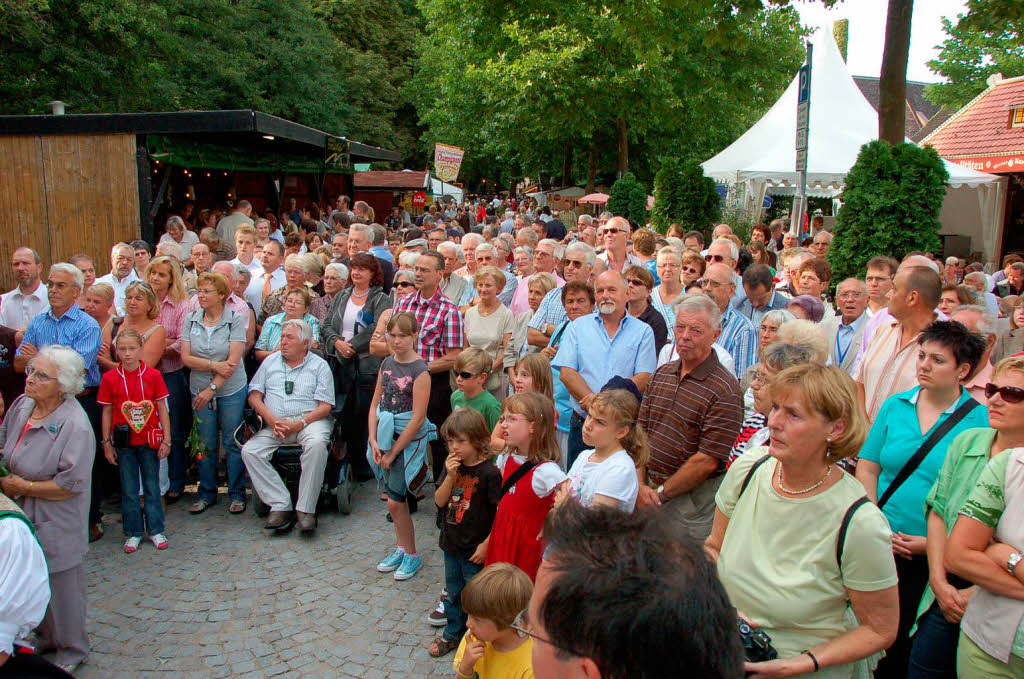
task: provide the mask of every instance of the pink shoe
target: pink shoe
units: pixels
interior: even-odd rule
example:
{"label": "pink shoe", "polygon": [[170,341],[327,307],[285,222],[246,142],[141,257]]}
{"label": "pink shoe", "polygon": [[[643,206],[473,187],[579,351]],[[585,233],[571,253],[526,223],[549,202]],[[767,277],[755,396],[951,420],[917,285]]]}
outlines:
{"label": "pink shoe", "polygon": [[141,538],[137,537],[129,537],[125,542],[123,546],[123,552],[130,554],[136,552],[141,542]]}
{"label": "pink shoe", "polygon": [[150,537],[151,541],[158,550],[163,550],[169,547],[169,542],[163,534],[157,534]]}

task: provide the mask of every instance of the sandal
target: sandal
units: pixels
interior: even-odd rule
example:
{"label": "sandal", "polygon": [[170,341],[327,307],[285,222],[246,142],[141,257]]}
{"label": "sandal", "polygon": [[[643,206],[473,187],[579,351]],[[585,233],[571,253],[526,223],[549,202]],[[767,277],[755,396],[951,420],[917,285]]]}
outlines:
{"label": "sandal", "polygon": [[247,507],[246,501],[242,500],[232,500],[229,506],[229,512],[232,514],[241,514],[245,512]]}
{"label": "sandal", "polygon": [[192,514],[200,514],[206,511],[213,503],[203,499],[197,501],[190,507],[189,512]]}
{"label": "sandal", "polygon": [[442,635],[433,640],[428,651],[431,657],[438,658],[446,655],[458,647],[459,641],[445,640]]}

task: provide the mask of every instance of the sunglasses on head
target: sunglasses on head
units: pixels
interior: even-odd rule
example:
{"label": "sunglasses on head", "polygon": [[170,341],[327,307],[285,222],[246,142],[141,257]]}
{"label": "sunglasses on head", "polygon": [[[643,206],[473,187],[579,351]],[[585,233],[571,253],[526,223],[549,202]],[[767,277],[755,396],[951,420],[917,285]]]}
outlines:
{"label": "sunglasses on head", "polygon": [[478,375],[478,373],[469,372],[465,371],[455,373],[457,377],[466,380],[472,379]]}
{"label": "sunglasses on head", "polygon": [[993,383],[986,384],[984,393],[987,399],[991,400],[997,393],[1008,403],[1016,404],[1024,401],[1024,389],[1016,387],[1006,386],[1001,387]]}

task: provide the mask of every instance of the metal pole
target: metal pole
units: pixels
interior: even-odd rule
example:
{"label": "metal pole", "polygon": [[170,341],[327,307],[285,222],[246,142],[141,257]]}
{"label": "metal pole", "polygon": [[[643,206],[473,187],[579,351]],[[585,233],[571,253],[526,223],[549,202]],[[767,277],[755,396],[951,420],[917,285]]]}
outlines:
{"label": "metal pole", "polygon": [[[806,193],[807,173],[805,163],[798,174],[798,182],[797,193],[794,199],[790,231],[800,239],[803,226],[803,216],[807,206]],[[806,57],[808,86],[807,119],[808,127],[805,154],[809,154],[809,132],[810,100],[809,91],[811,86],[813,45],[808,41],[806,45]]]}

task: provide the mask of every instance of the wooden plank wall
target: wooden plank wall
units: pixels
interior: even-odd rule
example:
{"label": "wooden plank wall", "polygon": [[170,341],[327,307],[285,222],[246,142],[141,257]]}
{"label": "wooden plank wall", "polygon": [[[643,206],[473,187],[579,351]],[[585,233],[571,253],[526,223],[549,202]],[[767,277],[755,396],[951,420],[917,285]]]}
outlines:
{"label": "wooden plank wall", "polygon": [[137,170],[135,156],[135,136],[130,134],[113,135],[0,136],[0,289],[7,291],[15,285],[10,263],[13,250],[26,244],[39,250],[46,267],[81,251],[95,259],[97,276],[108,272],[110,246],[119,241],[140,238]]}

